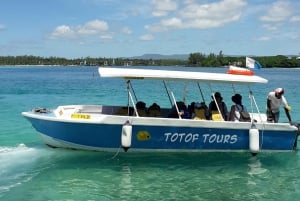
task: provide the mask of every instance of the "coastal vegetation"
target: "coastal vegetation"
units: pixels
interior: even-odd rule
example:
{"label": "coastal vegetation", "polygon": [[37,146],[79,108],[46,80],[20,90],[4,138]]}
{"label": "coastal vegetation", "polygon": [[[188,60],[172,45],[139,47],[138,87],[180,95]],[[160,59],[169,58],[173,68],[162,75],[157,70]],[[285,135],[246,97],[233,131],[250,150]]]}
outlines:
{"label": "coastal vegetation", "polygon": [[[224,56],[221,50],[218,54],[211,53],[207,55],[198,52],[189,54],[188,59],[184,59],[180,58],[176,59],[172,58],[157,59],[153,58],[149,59],[137,58],[107,58],[103,57],[95,58],[90,57],[70,59],[59,57],[44,57],[27,55],[21,56],[0,56],[0,66],[7,65],[61,65],[68,66],[72,65],[93,66],[113,65],[120,66],[182,66],[205,67],[216,67],[232,65],[241,66],[245,66],[245,56]],[[276,56],[255,56],[251,57],[259,62],[263,67],[268,68],[281,67],[287,68],[291,68],[300,67],[300,58],[295,56],[290,56],[278,55]]]}

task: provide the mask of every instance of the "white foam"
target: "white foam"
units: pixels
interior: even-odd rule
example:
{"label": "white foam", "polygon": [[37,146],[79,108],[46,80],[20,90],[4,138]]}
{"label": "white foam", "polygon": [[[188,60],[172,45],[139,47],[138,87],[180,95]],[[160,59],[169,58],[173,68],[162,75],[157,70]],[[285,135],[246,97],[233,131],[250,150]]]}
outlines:
{"label": "white foam", "polygon": [[0,167],[0,174],[1,176],[1,172],[9,167],[17,166],[18,164],[29,163],[35,157],[32,157],[36,154],[36,150],[34,148],[30,148],[28,147],[24,144],[19,144],[18,146],[14,147],[0,147],[0,162],[1,160]]}
{"label": "white foam", "polygon": [[4,193],[8,191],[12,188],[25,182],[29,180],[34,176],[35,172],[32,172],[32,167],[37,159],[41,157],[41,155],[38,149],[28,147],[24,144],[20,144],[15,147],[0,147],[0,179],[1,177],[0,184],[0,197],[2,197]]}
{"label": "white foam", "polygon": [[266,173],[268,170],[262,167],[262,165],[260,161],[261,160],[259,160],[255,158],[248,161],[251,162],[248,165],[250,169],[249,168],[248,174],[252,176],[254,175],[258,175]]}

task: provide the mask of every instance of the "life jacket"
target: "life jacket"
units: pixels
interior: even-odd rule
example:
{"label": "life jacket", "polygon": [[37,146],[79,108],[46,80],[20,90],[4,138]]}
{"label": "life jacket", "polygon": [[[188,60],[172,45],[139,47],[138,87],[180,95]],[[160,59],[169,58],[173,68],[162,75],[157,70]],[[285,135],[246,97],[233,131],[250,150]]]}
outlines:
{"label": "life jacket", "polygon": [[194,111],[194,118],[192,119],[197,120],[206,120],[206,112],[205,108],[195,108]]}
{"label": "life jacket", "polygon": [[213,121],[224,121],[223,116],[222,118],[222,114],[220,114],[218,110],[212,110],[211,113],[211,117]]}

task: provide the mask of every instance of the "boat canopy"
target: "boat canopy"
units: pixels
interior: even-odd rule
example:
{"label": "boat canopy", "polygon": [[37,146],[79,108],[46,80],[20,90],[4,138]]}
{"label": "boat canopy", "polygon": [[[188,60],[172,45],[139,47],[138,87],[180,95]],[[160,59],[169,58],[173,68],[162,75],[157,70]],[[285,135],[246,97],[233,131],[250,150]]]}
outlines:
{"label": "boat canopy", "polygon": [[164,70],[142,69],[125,68],[105,67],[99,67],[98,71],[101,77],[106,77],[123,78],[128,80],[135,79],[140,79],[163,80],[186,81],[200,82],[217,83],[228,83],[245,84],[262,83],[266,83],[269,81],[259,76],[254,75],[248,76],[250,75],[239,75],[223,73],[214,73],[191,71],[182,71]]}

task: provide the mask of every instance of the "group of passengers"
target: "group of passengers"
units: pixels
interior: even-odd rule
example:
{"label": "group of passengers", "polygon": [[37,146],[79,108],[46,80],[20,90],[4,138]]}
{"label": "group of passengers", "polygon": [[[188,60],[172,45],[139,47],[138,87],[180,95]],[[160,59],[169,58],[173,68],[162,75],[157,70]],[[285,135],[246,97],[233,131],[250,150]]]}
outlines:
{"label": "group of passengers", "polygon": [[[240,94],[236,94],[232,96],[232,100],[234,103],[231,107],[229,113],[227,107],[222,97],[220,92],[216,92],[212,97],[212,101],[209,103],[208,108],[204,102],[198,103],[192,102],[187,108],[183,102],[177,102],[177,107],[181,118],[200,120],[231,121],[238,121],[240,120],[240,116],[242,111],[247,113],[247,110],[245,106],[243,106],[242,101],[242,97]],[[173,112],[170,113],[169,117],[172,118],[178,118],[178,116],[176,108],[175,109],[174,107]]]}
{"label": "group of passengers", "polygon": [[[231,97],[233,103],[234,103],[231,107],[229,112],[220,92],[216,92],[211,96],[212,100],[208,107],[204,102],[198,103],[192,102],[188,107],[181,101],[176,103],[173,107],[168,115],[169,118],[179,118],[179,116],[184,119],[206,120],[225,121],[251,121],[250,115],[247,111],[246,107],[242,103],[242,97],[239,93]],[[288,119],[291,123],[291,118],[289,112],[292,108],[288,105],[284,95],[283,97],[284,92],[283,88],[278,88],[274,91],[269,93],[267,99],[267,121],[277,123],[279,118],[279,106],[283,104]],[[147,110],[145,102],[139,101],[136,105],[138,116],[159,117],[166,116],[161,114],[161,110],[159,104],[153,103]],[[130,112],[132,116],[133,111]]]}
{"label": "group of passengers", "polygon": [[[235,104],[231,108],[229,113],[227,107],[220,93],[221,92],[217,92],[212,96],[212,100],[207,108],[206,104],[204,102],[198,103],[193,102],[187,107],[184,102],[180,101],[176,103],[176,107],[174,106],[168,116],[170,118],[179,118],[179,116],[184,119],[207,120],[223,121],[221,120],[229,121],[236,121],[240,119],[240,111],[247,111],[245,106],[242,105],[242,97],[239,93],[232,96],[232,100]],[[147,110],[145,102],[140,101],[136,103],[136,109],[139,116],[157,117],[161,117],[160,105],[153,103]]]}
{"label": "group of passengers", "polygon": [[153,103],[147,110],[146,105],[147,104],[141,101],[139,101],[136,103],[136,107],[138,115],[141,116],[157,117],[161,117],[161,114],[160,107],[157,103]]}
{"label": "group of passengers", "polygon": [[[178,105],[178,110],[180,111],[179,115],[183,118],[187,118],[207,120],[244,121],[251,121],[251,118],[246,108],[242,103],[242,97],[240,94],[236,94],[231,98],[233,103],[234,103],[231,107],[228,113],[227,107],[219,91],[213,94],[212,100],[207,108],[204,102],[200,103],[192,103],[186,110],[183,101]],[[285,90],[282,88],[278,88],[269,93],[267,97],[267,109],[266,113],[267,117],[267,122],[277,123],[279,119],[279,109],[280,105],[284,105],[284,109],[289,122],[292,122],[289,112],[291,109],[283,95]],[[171,117],[177,117],[176,116],[169,116]]]}

